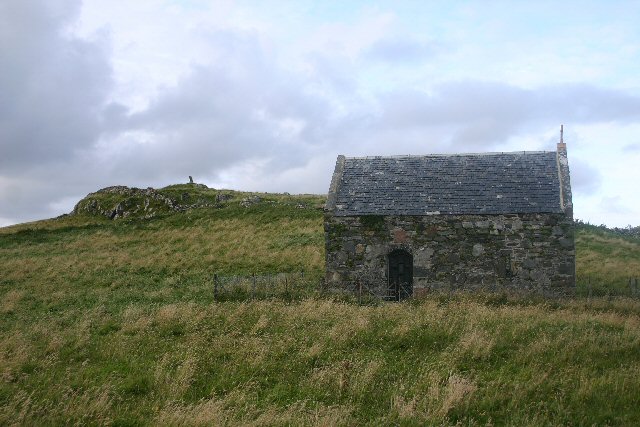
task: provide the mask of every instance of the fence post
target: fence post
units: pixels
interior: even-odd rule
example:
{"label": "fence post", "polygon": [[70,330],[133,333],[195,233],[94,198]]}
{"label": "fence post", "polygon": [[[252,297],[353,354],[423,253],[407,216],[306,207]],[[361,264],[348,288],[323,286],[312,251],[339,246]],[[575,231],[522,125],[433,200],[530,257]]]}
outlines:
{"label": "fence post", "polygon": [[252,299],[255,299],[256,283],[256,277],[255,273],[256,272],[252,273]]}
{"label": "fence post", "polygon": [[267,273],[267,277],[265,293],[265,297],[268,298],[269,298],[269,290],[272,285],[272,278],[270,273]]}
{"label": "fence post", "polygon": [[357,282],[358,286],[359,300],[359,304],[362,304],[362,283],[360,279],[358,279]]}
{"label": "fence post", "polygon": [[214,301],[217,301],[218,295],[218,277],[216,273],[215,272],[213,277],[214,285]]}
{"label": "fence post", "polygon": [[591,298],[592,296],[592,289],[591,280],[591,276],[588,276],[587,280],[588,294],[588,298]]}

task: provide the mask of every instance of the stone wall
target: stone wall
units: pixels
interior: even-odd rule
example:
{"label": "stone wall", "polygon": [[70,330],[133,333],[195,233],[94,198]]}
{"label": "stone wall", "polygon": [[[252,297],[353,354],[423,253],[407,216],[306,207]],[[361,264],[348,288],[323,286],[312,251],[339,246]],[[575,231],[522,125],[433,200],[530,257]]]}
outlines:
{"label": "stone wall", "polygon": [[377,288],[381,294],[387,291],[387,256],[393,249],[404,249],[413,255],[413,294],[417,295],[432,290],[446,289],[525,290],[552,295],[571,294],[575,288],[575,253],[572,216],[561,214],[464,215],[398,216],[335,216],[327,211],[325,219],[326,259],[326,280],[329,287],[335,289],[345,288],[357,281],[362,281]]}

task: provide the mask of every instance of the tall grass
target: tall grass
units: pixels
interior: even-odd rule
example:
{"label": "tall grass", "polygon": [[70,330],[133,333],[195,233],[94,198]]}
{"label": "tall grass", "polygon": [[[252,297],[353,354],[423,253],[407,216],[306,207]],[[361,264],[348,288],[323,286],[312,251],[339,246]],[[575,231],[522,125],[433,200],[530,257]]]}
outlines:
{"label": "tall grass", "polygon": [[[599,295],[624,295],[633,294],[640,297],[640,239],[629,237],[621,237],[598,229],[595,233],[589,229],[579,229],[576,235],[576,247],[577,253],[576,260],[577,282],[579,294],[584,295],[592,294]],[[635,281],[638,281],[638,288],[634,286]]]}
{"label": "tall grass", "polygon": [[[640,422],[640,303],[637,299],[599,297],[554,301],[499,295],[434,295],[404,303],[374,303],[362,305],[329,297],[214,301],[212,275],[306,271],[305,278],[318,279],[323,273],[322,197],[263,195],[263,202],[246,208],[238,204],[244,195],[236,195],[221,206],[147,219],[111,221],[94,217],[72,216],[0,229],[0,425],[432,425],[453,424],[476,425],[636,425]],[[583,273],[596,277],[606,286],[638,271],[638,247],[634,242],[580,231],[577,238],[579,279]]]}
{"label": "tall grass", "polygon": [[44,313],[12,330],[1,342],[2,372],[0,424],[104,424],[132,425],[153,424],[200,425],[248,424],[265,425],[442,424],[613,424],[636,425],[640,420],[640,382],[637,375],[640,363],[640,303],[623,299],[615,302],[516,305],[491,303],[464,296],[447,299],[428,299],[409,304],[366,306],[316,299],[286,304],[278,300],[214,303],[184,302],[149,304],[132,303],[115,310],[100,305],[79,313]]}

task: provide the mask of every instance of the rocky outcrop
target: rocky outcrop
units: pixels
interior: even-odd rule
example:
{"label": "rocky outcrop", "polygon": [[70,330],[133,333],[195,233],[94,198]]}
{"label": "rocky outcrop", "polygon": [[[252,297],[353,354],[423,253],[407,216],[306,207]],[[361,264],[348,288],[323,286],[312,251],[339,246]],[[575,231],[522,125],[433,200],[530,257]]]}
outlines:
{"label": "rocky outcrop", "polygon": [[[153,217],[160,213],[177,212],[200,207],[209,207],[214,205],[208,200],[203,198],[195,198],[187,192],[183,192],[178,198],[171,197],[161,191],[149,187],[145,189],[123,186],[111,186],[90,194],[77,203],[71,214],[86,214],[106,217],[110,219],[126,218],[131,216],[147,218]],[[208,188],[202,184],[193,184],[195,188]]]}
{"label": "rocky outcrop", "polygon": [[251,196],[243,199],[240,203],[240,205],[246,208],[250,207],[261,202],[262,202],[262,198],[256,195]]}

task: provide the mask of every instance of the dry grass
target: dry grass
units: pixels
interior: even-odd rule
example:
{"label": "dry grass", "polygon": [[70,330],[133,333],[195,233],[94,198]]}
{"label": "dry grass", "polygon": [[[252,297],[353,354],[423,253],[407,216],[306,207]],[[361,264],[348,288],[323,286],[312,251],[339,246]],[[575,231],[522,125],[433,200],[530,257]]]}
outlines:
{"label": "dry grass", "polygon": [[523,420],[535,413],[537,424],[561,424],[570,420],[612,423],[640,420],[639,405],[640,302],[624,300],[590,306],[569,303],[557,308],[541,305],[492,307],[465,295],[443,303],[435,298],[409,305],[360,306],[323,300],[307,300],[291,304],[275,301],[199,304],[191,302],[174,302],[153,307],[131,304],[116,312],[99,307],[85,314],[83,321],[70,323],[49,317],[23,325],[2,340],[3,400],[0,424],[28,424],[48,420],[65,424],[108,423],[139,419],[167,425],[349,425],[356,423],[448,423],[483,424],[490,420]]}
{"label": "dry grass", "polygon": [[[246,208],[233,204],[219,209],[195,211],[148,221],[113,222],[92,218],[70,217],[0,229],[0,425],[506,425],[640,425],[640,301],[628,298],[595,298],[550,302],[482,295],[434,295],[411,303],[367,305],[316,297],[301,300],[213,301],[211,281],[212,272],[236,273],[294,271],[304,268],[313,278],[323,274],[322,212],[277,204]],[[622,281],[627,274],[639,274],[638,246],[630,241],[578,233],[578,273]]]}
{"label": "dry grass", "polygon": [[583,230],[577,233],[576,240],[577,254],[576,265],[578,285],[584,287],[588,286],[602,293],[607,293],[613,291],[628,291],[629,279],[634,278],[640,281],[640,242],[633,240],[628,240],[611,235],[600,235]]}

